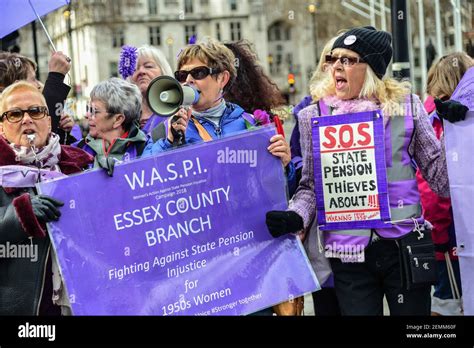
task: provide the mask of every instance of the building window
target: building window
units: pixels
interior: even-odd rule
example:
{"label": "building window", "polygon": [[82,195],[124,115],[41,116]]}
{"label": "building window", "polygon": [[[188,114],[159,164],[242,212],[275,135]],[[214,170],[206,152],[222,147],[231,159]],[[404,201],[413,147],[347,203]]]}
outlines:
{"label": "building window", "polygon": [[160,31],[160,27],[149,27],[149,41],[150,45],[159,46],[161,45],[161,38]]}
{"label": "building window", "polygon": [[287,56],[286,60],[288,65],[289,69],[292,70],[293,64],[293,57],[292,53],[288,53]]}
{"label": "building window", "polygon": [[177,6],[178,4],[178,0],[165,0],[165,6],[168,7]]}
{"label": "building window", "polygon": [[122,47],[125,43],[124,29],[114,29],[112,33],[112,47],[116,48],[117,47]]}
{"label": "building window", "polygon": [[188,43],[190,38],[194,35],[196,35],[196,26],[194,25],[185,25],[185,41],[186,45]]}
{"label": "building window", "polygon": [[148,11],[150,15],[156,15],[158,12],[158,7],[157,0],[148,0]]}
{"label": "building window", "polygon": [[193,13],[193,0],[185,0],[185,13]]}
{"label": "building window", "polygon": [[280,41],[281,39],[281,27],[277,26],[279,27],[275,27],[275,36],[274,36],[276,41]]}
{"label": "building window", "polygon": [[218,41],[221,41],[221,30],[220,23],[216,23],[216,37]]}
{"label": "building window", "polygon": [[118,63],[116,62],[110,62],[109,65],[109,77],[118,77]]}
{"label": "building window", "polygon": [[240,22],[232,22],[230,23],[231,41],[236,41],[241,40],[242,36],[241,35],[241,26]]}
{"label": "building window", "polygon": [[448,37],[448,46],[454,46],[455,44],[455,36],[454,34],[450,34]]}
{"label": "building window", "polygon": [[283,58],[283,46],[281,45],[277,45],[276,48],[277,53],[276,58],[276,62],[277,66],[280,66],[282,64]]}
{"label": "building window", "polygon": [[290,41],[291,39],[291,26],[288,25],[279,21],[270,26],[268,30],[268,40],[271,41]]}
{"label": "building window", "polygon": [[231,11],[236,11],[237,9],[237,0],[229,0],[230,4],[230,7]]}

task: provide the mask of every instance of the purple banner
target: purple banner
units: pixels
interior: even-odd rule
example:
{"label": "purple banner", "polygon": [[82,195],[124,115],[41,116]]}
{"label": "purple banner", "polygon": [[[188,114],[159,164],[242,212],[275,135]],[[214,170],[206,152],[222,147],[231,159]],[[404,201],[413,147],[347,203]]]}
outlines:
{"label": "purple banner", "polygon": [[248,314],[318,289],[319,285],[299,240],[294,235],[272,239],[265,224],[265,213],[270,210],[283,210],[287,209],[286,180],[280,160],[268,153],[269,140],[275,133],[275,127],[267,127],[216,141],[187,147],[117,166],[112,179],[103,171],[95,171],[38,185],[40,192],[65,201],[60,221],[47,225],[55,248],[75,315],[235,315]]}
{"label": "purple banner", "polygon": [[321,230],[360,229],[387,227],[385,222],[390,220],[385,160],[383,122],[382,112],[379,110],[369,112],[332,116],[316,117],[312,119],[313,151],[316,201],[318,216],[318,222]]}
{"label": "purple banner", "polygon": [[474,221],[472,210],[474,203],[474,143],[473,139],[474,129],[474,68],[470,68],[465,74],[451,98],[466,105],[469,109],[465,120],[457,123],[444,122],[444,126],[447,164],[448,168],[451,198],[457,242],[456,253],[458,255],[462,282],[462,296],[465,315],[474,315],[474,234],[473,229]]}

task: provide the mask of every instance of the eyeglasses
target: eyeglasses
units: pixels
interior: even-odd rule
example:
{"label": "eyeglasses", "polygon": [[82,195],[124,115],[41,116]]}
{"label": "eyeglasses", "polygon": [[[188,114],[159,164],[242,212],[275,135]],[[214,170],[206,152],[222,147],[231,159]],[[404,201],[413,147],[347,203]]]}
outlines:
{"label": "eyeglasses", "polygon": [[214,75],[220,73],[219,69],[210,68],[205,66],[201,66],[199,67],[193,68],[193,69],[189,71],[183,70],[179,70],[174,73],[175,77],[180,83],[184,83],[186,80],[188,75],[191,74],[192,77],[197,80],[201,80],[205,78],[210,75]]}
{"label": "eyeglasses", "polygon": [[[92,106],[88,104],[87,106],[86,104],[86,111],[88,114],[89,112],[91,116],[93,117],[97,116],[95,115],[102,112],[103,111],[98,110]],[[106,111],[103,112],[107,113]]]}
{"label": "eyeglasses", "polygon": [[17,123],[23,120],[25,112],[34,120],[39,120],[45,117],[48,113],[47,107],[43,106],[39,106],[35,107],[31,107],[23,110],[21,109],[10,110],[3,113],[0,119],[6,118],[10,123]]}
{"label": "eyeglasses", "polygon": [[354,64],[361,63],[366,63],[363,59],[356,57],[342,56],[338,57],[330,55],[326,55],[325,58],[326,63],[333,65],[339,60],[340,60],[341,64],[345,66],[353,66]]}

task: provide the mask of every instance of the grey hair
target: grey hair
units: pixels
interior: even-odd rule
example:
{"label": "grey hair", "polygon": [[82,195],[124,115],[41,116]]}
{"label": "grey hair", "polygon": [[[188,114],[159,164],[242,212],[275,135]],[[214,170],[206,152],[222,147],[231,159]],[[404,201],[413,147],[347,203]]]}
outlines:
{"label": "grey hair", "polygon": [[153,59],[158,66],[159,66],[161,70],[163,75],[173,76],[173,72],[170,65],[163,52],[159,49],[149,45],[144,45],[138,48],[138,59],[143,56]]}
{"label": "grey hair", "polygon": [[97,99],[103,102],[106,106],[108,114],[122,114],[125,116],[125,120],[122,125],[125,130],[130,130],[131,126],[133,122],[138,122],[141,116],[141,110],[142,96],[138,87],[131,83],[118,78],[110,78],[96,85],[91,92],[90,97],[92,99]]}

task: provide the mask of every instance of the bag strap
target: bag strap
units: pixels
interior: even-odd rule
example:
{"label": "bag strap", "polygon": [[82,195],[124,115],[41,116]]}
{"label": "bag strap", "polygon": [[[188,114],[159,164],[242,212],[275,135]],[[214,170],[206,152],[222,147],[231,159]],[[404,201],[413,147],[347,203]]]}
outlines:
{"label": "bag strap", "polygon": [[208,142],[213,140],[213,139],[209,133],[199,122],[195,117],[191,116],[191,119],[193,122],[198,131],[199,135],[203,140],[204,142]]}

